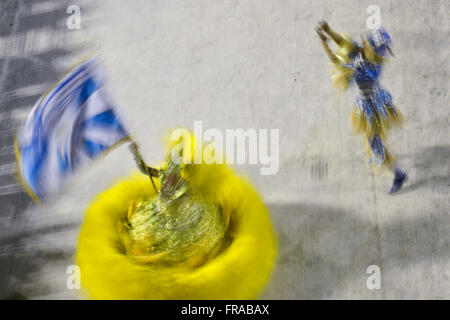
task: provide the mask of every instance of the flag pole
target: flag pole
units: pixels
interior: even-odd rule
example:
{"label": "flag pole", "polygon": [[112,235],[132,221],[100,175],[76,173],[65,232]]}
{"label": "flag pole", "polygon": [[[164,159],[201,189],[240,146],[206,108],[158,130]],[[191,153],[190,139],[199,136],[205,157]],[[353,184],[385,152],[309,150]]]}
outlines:
{"label": "flag pole", "polygon": [[155,183],[153,179],[153,176],[158,176],[158,170],[154,168],[147,166],[142,157],[139,151],[137,143],[135,141],[131,140],[130,149],[134,156],[134,158],[140,171],[145,174],[149,176],[151,182],[154,189],[157,194],[158,192]]}

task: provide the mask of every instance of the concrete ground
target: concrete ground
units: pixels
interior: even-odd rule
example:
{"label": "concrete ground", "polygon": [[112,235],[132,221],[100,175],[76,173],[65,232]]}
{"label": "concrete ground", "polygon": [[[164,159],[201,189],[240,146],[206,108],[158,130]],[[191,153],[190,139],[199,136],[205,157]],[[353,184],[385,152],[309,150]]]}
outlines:
{"label": "concrete ground", "polygon": [[[164,156],[161,139],[168,129],[181,125],[192,129],[195,120],[202,120],[204,129],[280,129],[279,173],[271,176],[260,176],[260,165],[236,165],[235,169],[255,182],[268,206],[279,238],[280,254],[275,272],[262,297],[268,299],[450,299],[449,141],[448,76],[449,46],[449,1],[308,1],[304,0],[200,1],[55,1],[5,0],[0,2],[0,274],[0,298],[48,299],[80,298],[79,291],[66,288],[67,267],[71,265],[83,211],[92,197],[135,168],[127,146],[122,146],[79,173],[60,197],[46,206],[35,206],[14,180],[13,135],[35,102],[64,72],[67,67],[87,53],[100,48],[111,79],[110,87],[130,129],[140,144],[149,163],[158,163]],[[381,8],[381,23],[393,37],[395,58],[386,66],[383,81],[406,118],[403,128],[392,132],[388,140],[410,178],[402,191],[394,196],[387,195],[393,178],[389,172],[377,173],[368,167],[363,138],[351,135],[349,117],[356,90],[337,93],[332,87],[328,72],[330,68],[313,27],[318,20],[327,19],[332,26],[359,39],[369,16],[365,11],[370,4]],[[68,30],[66,8],[74,3],[81,7],[81,30]],[[367,267],[377,265],[381,271],[381,288],[373,290],[367,288]]]}

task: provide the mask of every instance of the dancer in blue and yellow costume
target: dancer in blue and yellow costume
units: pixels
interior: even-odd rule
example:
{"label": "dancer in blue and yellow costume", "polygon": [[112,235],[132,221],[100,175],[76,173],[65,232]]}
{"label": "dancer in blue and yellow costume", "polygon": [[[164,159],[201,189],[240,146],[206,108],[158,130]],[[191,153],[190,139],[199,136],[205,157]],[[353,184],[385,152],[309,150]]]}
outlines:
{"label": "dancer in blue and yellow costume", "polygon": [[[81,283],[87,297],[95,299],[252,299],[258,297],[270,277],[275,261],[277,246],[268,211],[254,187],[247,181],[236,175],[231,168],[224,164],[193,164],[183,147],[182,152],[182,163],[172,160],[173,143],[169,146],[166,162],[158,169],[146,166],[134,142],[131,146],[141,172],[124,180],[98,196],[87,211],[80,233],[76,260],[81,270]],[[191,146],[196,145],[193,138]]]}
{"label": "dancer in blue and yellow costume", "polygon": [[[316,29],[324,49],[334,66],[332,73],[333,83],[340,89],[345,90],[354,81],[358,87],[359,91],[352,114],[352,120],[355,132],[364,134],[371,154],[370,162],[379,167],[384,167],[394,172],[395,176],[390,194],[400,190],[408,175],[397,166],[395,158],[385,145],[387,131],[393,126],[402,124],[402,116],[400,112],[393,104],[392,97],[388,91],[380,86],[379,81],[383,65],[392,53],[390,46],[392,42],[387,32],[382,28],[374,30],[366,35],[361,46],[346,35],[338,33],[331,29],[327,22],[321,21]],[[328,36],[339,46],[336,53],[331,50],[327,43]]]}

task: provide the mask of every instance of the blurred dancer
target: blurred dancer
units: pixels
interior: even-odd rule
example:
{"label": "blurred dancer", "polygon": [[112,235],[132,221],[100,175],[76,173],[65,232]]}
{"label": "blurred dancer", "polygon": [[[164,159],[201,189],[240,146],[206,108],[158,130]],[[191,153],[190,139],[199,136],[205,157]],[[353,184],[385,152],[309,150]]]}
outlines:
{"label": "blurred dancer", "polygon": [[[123,142],[131,142],[130,147],[138,167],[144,175],[134,175],[103,192],[94,199],[86,212],[78,244],[77,263],[83,271],[82,283],[83,293],[86,297],[102,299],[255,299],[268,281],[274,265],[277,250],[275,237],[267,209],[254,187],[236,174],[226,164],[193,164],[193,152],[180,153],[186,147],[194,151],[198,145],[189,132],[189,141],[169,141],[166,161],[156,169],[146,164],[136,143],[123,123],[107,88],[106,74],[98,54],[76,65],[41,98],[37,102],[23,125],[19,129],[15,145],[20,177],[25,188],[36,201],[45,202],[55,198],[77,171],[99,158],[112,148]],[[172,159],[173,152],[180,143],[184,146],[177,154],[183,158],[179,162]]]}
{"label": "blurred dancer", "polygon": [[[333,82],[340,89],[345,90],[354,81],[360,90],[352,114],[353,125],[356,132],[365,134],[371,155],[370,163],[374,163],[379,167],[385,167],[392,171],[395,175],[389,194],[400,190],[407,178],[407,174],[398,167],[394,157],[387,149],[385,145],[386,133],[392,126],[401,124],[402,116],[398,109],[392,104],[392,97],[389,92],[380,86],[379,81],[383,64],[388,58],[388,54],[393,55],[390,47],[391,39],[387,32],[382,28],[367,33],[361,45],[356,42],[346,35],[337,33],[331,29],[327,22],[321,21],[316,29],[324,49],[334,66],[332,73]],[[333,52],[328,45],[328,36],[339,46],[337,52]]]}
{"label": "blurred dancer", "polygon": [[[83,272],[81,283],[84,297],[95,299],[195,299],[252,299],[258,297],[268,280],[274,267],[277,249],[276,239],[267,209],[254,186],[242,179],[226,164],[193,164],[193,153],[183,152],[185,147],[195,150],[198,145],[192,135],[191,140],[167,141],[166,159],[157,170],[146,165],[135,146],[131,147],[142,172],[155,178],[156,191],[147,177],[140,174],[130,176],[97,196],[85,213],[78,240],[76,263]],[[180,163],[172,158],[173,150],[183,144]]]}

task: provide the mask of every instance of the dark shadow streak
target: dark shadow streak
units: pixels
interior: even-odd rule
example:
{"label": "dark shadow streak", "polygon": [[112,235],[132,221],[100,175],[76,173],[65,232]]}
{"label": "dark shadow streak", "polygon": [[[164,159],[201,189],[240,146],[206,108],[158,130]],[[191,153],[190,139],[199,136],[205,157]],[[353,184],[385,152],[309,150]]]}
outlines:
{"label": "dark shadow streak", "polygon": [[409,186],[407,182],[405,187],[396,194],[402,194],[411,192],[421,188],[430,188],[434,189],[442,187],[450,187],[450,167],[449,163],[450,155],[450,145],[439,145],[435,146],[426,147],[418,151],[414,156],[414,163],[413,165],[416,170],[417,177],[415,177],[415,182]]}
{"label": "dark shadow streak", "polygon": [[[33,205],[31,198],[24,192],[18,192],[12,189],[11,193],[5,192],[0,197],[0,216],[6,223],[0,225],[0,249],[3,253],[0,257],[0,298],[28,298],[30,293],[30,285],[40,280],[33,278],[33,274],[46,264],[70,257],[72,253],[64,252],[52,252],[43,247],[38,250],[30,252],[10,252],[8,248],[20,247],[23,242],[35,237],[40,234],[47,234],[72,228],[70,224],[32,230],[33,226],[28,225],[26,218],[23,214],[26,208]],[[66,71],[57,66],[57,62],[63,61],[75,53],[64,48],[65,42],[59,47],[51,47],[36,54],[13,57],[5,54],[0,60],[0,73],[4,81],[0,98],[0,111],[2,115],[0,119],[0,148],[10,151],[0,154],[0,164],[7,168],[16,162],[13,150],[14,138],[16,131],[20,124],[11,117],[12,112],[19,109],[22,113],[31,109],[34,104],[48,88],[44,89],[40,92],[33,92],[26,94],[20,94],[29,87],[38,87],[43,84],[54,84]],[[31,9],[40,5],[40,0],[5,0],[0,2],[0,38],[17,37],[17,41],[11,42],[14,47],[14,51],[25,52],[24,45],[38,39],[25,38],[21,37],[31,30],[40,30],[45,32],[58,34],[73,32],[66,29],[65,22],[67,18],[66,7],[74,3],[69,0],[50,0],[45,3],[52,9],[45,12],[33,14]],[[16,185],[16,173],[6,169],[0,177],[0,186],[7,188]],[[39,293],[46,294],[45,288],[40,288]],[[1,51],[8,52],[8,48],[0,48]],[[88,8],[83,8],[85,13]]]}
{"label": "dark shadow streak", "polygon": [[[449,223],[445,212],[430,212],[413,219],[406,219],[404,212],[393,213],[395,218],[388,224],[383,226],[380,236],[383,244],[390,245],[380,250],[389,252],[389,257],[381,256],[378,245],[380,241],[377,237],[376,226],[371,220],[358,218],[361,213],[352,213],[336,208],[306,204],[287,203],[289,204],[268,204],[279,240],[279,257],[272,279],[263,298],[274,299],[324,299],[332,297],[336,289],[360,276],[364,277],[366,268],[371,264],[382,265],[385,261],[390,267],[383,272],[391,272],[393,267],[404,268],[432,259],[444,259],[449,257],[448,241],[444,241],[438,231],[444,225]],[[361,274],[355,275],[355,270],[361,270]]]}

